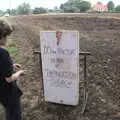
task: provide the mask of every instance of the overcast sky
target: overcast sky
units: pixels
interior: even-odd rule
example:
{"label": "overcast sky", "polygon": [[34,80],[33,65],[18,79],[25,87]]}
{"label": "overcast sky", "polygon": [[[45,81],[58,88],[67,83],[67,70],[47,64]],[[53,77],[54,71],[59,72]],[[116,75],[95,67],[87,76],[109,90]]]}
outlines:
{"label": "overcast sky", "polygon": [[[29,2],[32,7],[32,8],[37,7],[53,8],[55,7],[53,6],[61,6],[59,5],[69,0],[2,0],[1,4],[0,5],[0,9],[3,10],[10,8],[10,5],[11,7],[11,8],[15,8],[19,5],[24,2]],[[100,1],[104,3],[105,4],[109,1],[111,0],[87,0],[89,1],[93,4],[94,4],[98,1]],[[116,5],[120,4],[120,0],[113,0],[113,1],[115,4]],[[10,4],[11,2],[11,5]]]}

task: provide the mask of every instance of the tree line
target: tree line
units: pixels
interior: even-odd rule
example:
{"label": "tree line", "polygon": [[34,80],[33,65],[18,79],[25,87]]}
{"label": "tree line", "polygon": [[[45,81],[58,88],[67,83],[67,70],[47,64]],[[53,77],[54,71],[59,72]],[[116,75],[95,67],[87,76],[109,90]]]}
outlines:
{"label": "tree line", "polygon": [[48,9],[41,7],[37,7],[33,9],[31,9],[31,7],[29,3],[23,3],[20,5],[15,9],[8,9],[5,11],[0,10],[0,15],[3,15],[7,13],[11,15],[23,15],[34,14],[47,13],[48,11]]}
{"label": "tree line", "polygon": [[117,5],[115,8],[115,5],[113,1],[109,1],[107,5],[108,7],[108,11],[111,12],[120,12],[120,5]]}
{"label": "tree line", "polygon": [[[82,0],[69,0],[63,4],[61,4],[59,8],[57,7],[56,7],[53,9],[49,9],[41,7],[37,7],[33,9],[31,9],[31,7],[29,3],[24,3],[20,5],[15,9],[8,9],[5,11],[0,10],[0,15],[2,15],[6,13],[13,15],[17,15],[28,14],[38,14],[52,12],[62,12],[66,13],[70,12],[74,13],[79,12],[77,13],[81,12],[85,12],[92,8],[92,6],[90,2]],[[119,5],[115,7],[115,5],[113,1],[109,1],[107,5],[108,7],[108,11],[111,12],[120,12],[120,5]]]}
{"label": "tree line", "polygon": [[[69,0],[65,3],[60,5],[60,9],[64,12],[85,12],[93,8],[92,7],[92,6],[90,2],[81,0]],[[107,4],[108,10],[108,12],[120,12],[120,5],[116,6],[115,5],[113,1],[109,1]]]}

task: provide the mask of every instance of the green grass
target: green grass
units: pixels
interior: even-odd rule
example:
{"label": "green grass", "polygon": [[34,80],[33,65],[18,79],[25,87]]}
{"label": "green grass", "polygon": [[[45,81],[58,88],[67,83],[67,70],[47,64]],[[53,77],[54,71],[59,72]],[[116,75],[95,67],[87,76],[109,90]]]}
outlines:
{"label": "green grass", "polygon": [[15,47],[7,47],[8,52],[10,53],[12,57],[16,56],[18,53],[18,49]]}
{"label": "green grass", "polygon": [[[28,62],[28,60],[29,58],[27,56],[24,56],[24,53],[22,53],[22,51],[20,51],[20,49],[18,48],[18,46],[16,42],[13,42],[13,40],[12,39],[8,39],[8,42],[7,42],[7,49],[10,54],[10,55],[15,63],[18,63],[24,65],[26,62]],[[24,56],[24,57],[23,57]]]}

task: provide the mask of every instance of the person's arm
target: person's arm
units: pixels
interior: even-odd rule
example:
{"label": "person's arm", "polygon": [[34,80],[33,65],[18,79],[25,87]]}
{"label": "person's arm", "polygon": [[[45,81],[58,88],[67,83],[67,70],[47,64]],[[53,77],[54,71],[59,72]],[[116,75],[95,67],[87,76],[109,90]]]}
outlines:
{"label": "person's arm", "polygon": [[13,74],[9,77],[6,78],[6,81],[9,82],[9,83],[14,81],[21,76],[24,75],[25,71],[26,70],[19,70],[19,71]]}
{"label": "person's arm", "polygon": [[18,72],[14,73],[13,63],[9,54],[10,53],[6,52],[8,51],[3,49],[2,51],[2,55],[0,61],[0,69],[1,67],[0,72],[0,77],[2,78],[6,78],[7,83],[8,82],[11,82],[15,80],[20,76],[24,74],[25,71],[23,70],[19,70]]}

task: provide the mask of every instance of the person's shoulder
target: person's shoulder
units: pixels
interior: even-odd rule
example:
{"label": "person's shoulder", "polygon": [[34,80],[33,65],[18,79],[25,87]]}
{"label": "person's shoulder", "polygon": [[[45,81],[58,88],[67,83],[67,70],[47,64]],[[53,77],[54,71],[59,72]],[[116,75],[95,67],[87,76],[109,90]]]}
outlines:
{"label": "person's shoulder", "polygon": [[7,49],[0,47],[0,52],[3,53],[8,53]]}
{"label": "person's shoulder", "polygon": [[0,47],[0,56],[5,55],[9,55],[9,52],[5,49]]}

